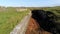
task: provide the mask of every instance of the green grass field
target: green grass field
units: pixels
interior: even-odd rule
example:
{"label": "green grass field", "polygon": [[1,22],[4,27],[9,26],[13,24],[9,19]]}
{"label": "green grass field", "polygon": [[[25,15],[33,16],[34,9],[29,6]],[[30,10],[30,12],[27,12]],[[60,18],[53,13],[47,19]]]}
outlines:
{"label": "green grass field", "polygon": [[12,10],[7,10],[9,11],[4,11],[0,12],[0,34],[10,34],[10,33],[16,25],[20,22],[23,17],[27,15],[28,11],[23,12],[19,12]]}

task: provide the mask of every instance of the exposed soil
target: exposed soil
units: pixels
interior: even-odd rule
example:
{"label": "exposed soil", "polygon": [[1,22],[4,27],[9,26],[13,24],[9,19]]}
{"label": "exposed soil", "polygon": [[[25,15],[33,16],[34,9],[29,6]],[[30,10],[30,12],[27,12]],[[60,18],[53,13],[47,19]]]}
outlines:
{"label": "exposed soil", "polygon": [[29,24],[27,28],[26,34],[50,34],[52,33],[42,30],[39,29],[39,26],[36,21],[32,18],[30,18]]}

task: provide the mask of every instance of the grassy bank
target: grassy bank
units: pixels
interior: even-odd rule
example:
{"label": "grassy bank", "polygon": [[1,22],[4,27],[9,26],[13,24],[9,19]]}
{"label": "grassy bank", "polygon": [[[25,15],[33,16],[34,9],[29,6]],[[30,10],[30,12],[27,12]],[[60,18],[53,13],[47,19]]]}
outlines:
{"label": "grassy bank", "polygon": [[20,22],[23,17],[27,15],[28,11],[19,12],[11,10],[9,11],[4,11],[0,12],[0,34],[10,34],[10,33],[16,25]]}

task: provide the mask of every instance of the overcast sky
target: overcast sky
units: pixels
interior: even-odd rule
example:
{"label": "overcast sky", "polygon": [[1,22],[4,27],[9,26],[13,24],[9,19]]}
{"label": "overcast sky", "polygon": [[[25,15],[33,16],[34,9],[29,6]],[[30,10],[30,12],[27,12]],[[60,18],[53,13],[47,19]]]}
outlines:
{"label": "overcast sky", "polygon": [[60,0],[0,0],[0,6],[15,6],[13,7],[18,6],[16,7],[20,6],[19,7],[21,6],[28,7],[38,7],[51,6],[60,6]]}

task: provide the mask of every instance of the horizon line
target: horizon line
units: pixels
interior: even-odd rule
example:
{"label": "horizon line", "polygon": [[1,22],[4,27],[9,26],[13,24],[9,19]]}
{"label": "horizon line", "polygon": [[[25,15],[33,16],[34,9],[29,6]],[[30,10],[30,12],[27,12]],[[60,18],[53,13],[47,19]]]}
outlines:
{"label": "horizon line", "polygon": [[60,6],[60,5],[50,6],[1,6],[0,4],[0,7],[53,7]]}

